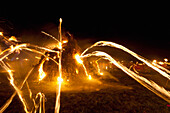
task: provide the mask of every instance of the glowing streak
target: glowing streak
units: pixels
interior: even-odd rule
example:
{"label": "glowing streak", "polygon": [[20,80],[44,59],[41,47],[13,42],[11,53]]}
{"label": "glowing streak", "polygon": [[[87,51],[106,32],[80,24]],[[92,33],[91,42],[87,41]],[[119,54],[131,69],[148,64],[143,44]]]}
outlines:
{"label": "glowing streak", "polygon": [[67,40],[63,40],[62,43],[64,43],[64,44],[69,42]]}
{"label": "glowing streak", "polygon": [[[17,85],[14,84],[14,80],[12,70],[8,68],[8,66],[2,61],[1,60],[0,64],[8,73],[9,74],[9,78],[8,78],[11,84],[14,88],[20,99],[23,104],[25,112],[28,113],[29,113],[26,101],[25,100],[22,96],[22,94],[19,88],[15,86]],[[11,97],[1,109],[1,111],[4,111],[9,105],[12,101],[12,100],[15,95],[15,92]],[[32,68],[27,75],[21,86],[21,88],[22,88],[27,79],[31,72],[32,72],[33,68]]]}
{"label": "glowing streak", "polygon": [[58,61],[57,63],[53,58],[47,56],[43,53],[39,51],[32,49],[27,48],[23,48],[23,49],[28,51],[37,53],[44,56],[44,57],[48,58],[58,65]]}
{"label": "glowing streak", "polygon": [[[45,95],[43,93],[39,92],[39,94],[38,92],[35,98],[36,99],[39,97],[39,113],[45,113]],[[34,105],[37,106],[35,110],[35,113],[36,113],[38,106],[38,105]]]}
{"label": "glowing streak", "polygon": [[59,42],[59,40],[58,40],[53,36],[43,31],[40,32],[52,38],[56,41]]}
{"label": "glowing streak", "polygon": [[95,61],[95,62],[97,66],[98,74],[103,75],[103,74],[100,69],[98,62],[101,58]]}
{"label": "glowing streak", "polygon": [[77,54],[75,54],[74,59],[75,57],[76,61],[82,65],[84,69],[86,76],[88,76],[87,70],[83,62],[83,60],[81,60],[80,56],[77,52]]}
{"label": "glowing streak", "polygon": [[63,81],[63,79],[59,77],[58,76],[57,80],[60,85]]}
{"label": "glowing streak", "polygon": [[[13,53],[14,51],[22,48],[27,46],[27,44],[21,44],[19,45],[14,46],[16,47],[11,46],[11,47],[7,49],[2,52],[1,51],[0,57],[0,61],[1,61],[9,55]],[[1,58],[1,56],[2,56],[2,57]]]}
{"label": "glowing streak", "polygon": [[12,41],[18,42],[18,41],[15,36],[12,36],[7,40]]}
{"label": "glowing streak", "polygon": [[59,42],[57,47],[59,48],[57,49],[62,49],[62,44],[63,43]]}
{"label": "glowing streak", "polygon": [[77,68],[76,69],[76,74],[80,73],[79,72]]}
{"label": "glowing streak", "polygon": [[52,50],[48,48],[38,46],[29,44],[30,47],[38,48],[39,49],[51,52],[57,53],[59,51]]}
{"label": "glowing streak", "polygon": [[123,71],[127,74],[133,78],[145,87],[153,92],[165,100],[170,103],[170,92],[166,90],[162,87],[161,87],[154,82],[152,81],[147,80],[146,78],[142,77],[130,70],[126,67],[112,58],[111,56],[104,52],[98,51],[94,51],[94,52],[87,54],[81,57],[84,57],[82,58],[94,56],[102,57],[104,59],[108,60]]}
{"label": "glowing streak", "polygon": [[[59,39],[60,37],[59,44],[59,50],[60,48],[59,55],[59,77],[62,78],[62,66],[61,62],[62,58],[62,37],[61,28],[62,20],[61,17],[59,21],[60,21],[59,28]],[[59,82],[59,84],[58,93],[56,90],[56,98],[55,109],[55,113],[59,113],[60,107],[60,101],[61,87],[61,82]]]}
{"label": "glowing streak", "polygon": [[75,58],[78,63],[83,64],[83,61],[81,59],[79,54],[77,54],[79,53],[75,54]]}
{"label": "glowing streak", "polygon": [[39,70],[39,81],[43,80],[45,78],[46,74],[43,70],[43,67],[45,60],[43,60],[40,65],[39,68],[38,72]]}
{"label": "glowing streak", "polygon": [[86,68],[84,64],[82,62],[82,65],[84,69],[85,73],[87,77],[89,76]]}
{"label": "glowing streak", "polygon": [[82,56],[90,49],[96,46],[105,46],[114,47],[122,50],[128,53],[136,58],[141,61],[145,63],[145,64],[153,69],[159,73],[163,76],[169,79],[167,80],[170,80],[170,75],[169,75],[165,72],[161,70],[152,64],[152,63],[141,56],[132,51],[125,47],[121,45],[117,44],[113,42],[105,41],[101,41],[97,42],[93,45],[86,49],[81,55]]}

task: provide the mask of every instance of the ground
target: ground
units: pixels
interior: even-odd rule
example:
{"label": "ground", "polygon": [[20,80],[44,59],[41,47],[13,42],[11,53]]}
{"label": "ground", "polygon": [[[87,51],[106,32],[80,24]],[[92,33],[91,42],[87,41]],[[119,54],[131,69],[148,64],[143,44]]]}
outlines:
{"label": "ground", "polygon": [[[161,113],[169,113],[170,109],[167,105],[169,103],[165,101],[147,89],[125,74],[121,73],[119,74],[121,74],[123,78],[119,78],[120,80],[119,82],[115,82],[115,80],[111,79],[103,80],[99,80],[102,82],[88,83],[84,83],[72,86],[63,86],[63,90],[61,93],[61,105],[60,112],[63,113],[91,113],[89,112],[96,113],[94,112],[101,113],[105,113],[103,112],[110,113],[148,113],[152,112],[157,113],[163,112]],[[56,96],[55,91],[44,91],[47,90],[45,89],[50,90],[50,88],[48,89],[48,84],[45,88],[42,84],[40,87],[42,89],[46,95],[46,112],[49,113],[53,113],[54,111],[55,100]],[[9,81],[5,80],[3,83],[2,79],[2,75],[1,77],[1,89],[0,94],[1,98],[0,105],[2,106],[12,93],[13,92],[12,87],[9,86],[9,83],[4,83]],[[22,104],[19,99],[17,95],[15,97],[11,104],[7,109],[5,112],[10,113],[8,112],[19,113],[24,113],[24,110]],[[74,88],[79,90],[73,90]]]}

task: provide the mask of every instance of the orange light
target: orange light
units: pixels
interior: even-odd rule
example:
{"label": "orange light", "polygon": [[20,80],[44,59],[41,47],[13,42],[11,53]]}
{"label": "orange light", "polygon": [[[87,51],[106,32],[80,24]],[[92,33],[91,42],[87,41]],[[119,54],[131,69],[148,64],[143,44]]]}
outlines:
{"label": "orange light", "polygon": [[39,80],[40,82],[43,78],[44,80],[44,78],[46,75],[46,74],[43,70],[43,65],[45,61],[44,59],[42,63],[41,62],[38,72],[39,70]]}
{"label": "orange light", "polygon": [[57,78],[58,83],[62,83],[63,81],[64,80],[60,77]]}
{"label": "orange light", "polygon": [[92,79],[91,75],[89,75],[88,78],[90,81]]}
{"label": "orange light", "polygon": [[83,62],[81,59],[79,54],[77,54],[79,53],[75,54],[75,59],[76,59],[78,63],[82,64]]}
{"label": "orange light", "polygon": [[9,39],[9,41],[13,41],[18,42],[18,41],[15,36],[11,36]]}
{"label": "orange light", "polygon": [[168,59],[166,58],[163,60],[166,62],[168,62]]}
{"label": "orange light", "polygon": [[3,36],[3,32],[0,32],[0,36]]}

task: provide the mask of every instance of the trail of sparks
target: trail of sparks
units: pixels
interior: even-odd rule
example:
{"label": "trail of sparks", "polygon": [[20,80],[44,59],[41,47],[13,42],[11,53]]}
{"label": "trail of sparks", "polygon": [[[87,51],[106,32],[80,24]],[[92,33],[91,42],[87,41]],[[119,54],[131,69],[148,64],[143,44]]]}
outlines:
{"label": "trail of sparks", "polygon": [[[0,65],[7,71],[9,75],[8,80],[9,78],[10,83],[13,87],[15,90],[15,92],[13,94],[2,107],[1,106],[0,112],[2,112],[9,106],[13,99],[16,94],[18,94],[19,97],[24,107],[25,112],[27,113],[32,112],[32,110],[28,110],[32,108],[28,108],[28,105],[24,98],[23,99],[22,93],[20,89],[22,88],[31,72],[32,72],[33,69],[31,69],[26,77],[22,83],[21,87],[19,89],[14,83],[13,73],[12,70],[3,62],[3,58],[4,59],[16,51],[22,50],[23,49],[33,52],[40,54],[45,56],[46,57],[46,55],[44,55],[45,54],[41,52],[33,49],[29,49],[28,46],[44,50],[51,52],[53,52],[57,53],[58,51],[53,50],[46,48],[33,45],[29,44],[24,43],[26,44],[15,44],[15,48],[13,45],[9,46],[11,47],[5,50],[0,53]],[[45,97],[41,95],[43,94],[38,93],[39,96],[40,94],[40,104],[39,113],[41,113],[42,109],[41,111],[42,108],[43,110],[43,113],[45,112],[45,100],[43,99],[43,109],[42,107],[41,103],[42,101],[42,97],[44,98]],[[49,57],[47,58],[50,58],[52,60],[57,64],[58,64],[55,60]],[[32,92],[30,92],[30,98],[32,98]],[[7,40],[5,41],[9,41],[12,39],[8,40],[8,39],[4,37]],[[33,111],[36,112],[36,111],[37,110]],[[31,91],[30,89],[29,91]]]}
{"label": "trail of sparks", "polygon": [[[90,49],[97,46],[105,46],[114,47],[122,50],[128,53],[136,58],[141,61],[145,63],[145,64],[153,69],[159,73],[163,76],[167,78],[169,81],[170,79],[170,75],[169,75],[165,72],[161,70],[154,65],[152,63],[141,56],[132,51],[125,47],[116,43],[107,41],[101,41],[97,42],[85,50],[81,55],[82,56]],[[161,65],[161,69],[165,69],[162,67]]]}
{"label": "trail of sparks", "polygon": [[[27,75],[19,88],[15,85],[14,81],[13,72],[12,70],[3,60],[11,54],[15,52],[19,52],[24,49],[25,50],[40,54],[44,56],[45,57],[41,63],[38,72],[39,70],[39,81],[41,81],[46,75],[44,71],[43,70],[43,65],[46,59],[47,58],[48,58],[55,62],[58,66],[59,73],[58,82],[58,89],[56,89],[56,96],[55,109],[54,113],[59,113],[60,109],[60,104],[61,86],[62,80],[63,82],[62,75],[62,63],[61,65],[62,59],[62,43],[65,43],[62,41],[62,37],[61,28],[62,20],[60,17],[59,32],[59,40],[58,40],[53,36],[43,31],[41,32],[44,34],[52,38],[56,41],[58,42],[58,47],[59,51],[52,50],[48,48],[38,46],[27,43],[20,44],[14,43],[19,41],[14,37],[10,37],[9,39],[4,36],[2,32],[0,32],[0,36],[3,37],[5,42],[8,42],[8,44],[11,47],[1,52],[0,53],[0,65],[7,71],[9,76],[8,78],[15,91],[11,97],[9,98],[4,106],[1,107],[0,112],[3,112],[9,105],[12,101],[15,95],[18,94],[19,97],[24,107],[25,112],[27,113],[32,112],[33,109],[28,107],[27,103],[23,97],[21,90],[25,82],[27,86],[30,93],[30,98],[33,100],[35,109],[34,112],[35,113],[39,110],[39,113],[45,113],[45,96],[44,94],[40,92],[36,95],[35,99],[32,99],[32,93],[27,82],[27,79],[31,73],[33,69],[34,68],[31,69]],[[91,53],[87,53],[88,50],[94,47],[99,46],[107,46],[117,48],[122,50],[128,53],[139,60],[143,62],[154,70],[156,71],[169,80],[170,80],[170,71],[167,69],[155,63],[148,60],[132,51],[125,47],[116,43],[107,41],[99,41],[94,44],[86,49],[81,55],[75,54],[75,58],[79,64],[80,63],[83,67],[86,75],[91,81],[92,78],[90,74],[89,76],[85,65],[84,64],[82,59],[88,57],[95,56],[100,57],[106,60],[108,60],[128,75],[137,81],[142,85],[165,100],[166,101],[170,103],[170,91],[168,91],[162,87],[161,87],[153,81],[147,79],[138,75],[137,70],[136,73],[135,73],[114,59],[108,54],[104,52],[100,51],[95,51]],[[46,55],[42,52],[40,50],[51,52],[58,53],[59,61],[59,62],[56,61],[52,58]],[[101,73],[100,70],[97,60],[96,62],[98,70],[98,73]],[[38,104],[34,101],[39,98],[39,102]]]}
{"label": "trail of sparks", "polygon": [[43,59],[43,60],[40,65],[39,68],[38,73],[39,71],[39,81],[43,80],[46,75],[46,74],[43,70],[43,66],[46,59]]}
{"label": "trail of sparks", "polygon": [[[59,28],[59,39],[60,37],[59,47],[58,47],[60,51],[59,52],[59,78],[62,79],[62,63],[61,65],[62,57],[62,50],[63,52],[62,47],[62,39],[61,28],[62,20],[60,17],[60,21],[59,19],[60,23]],[[60,101],[61,87],[61,83],[63,82],[59,81],[59,87],[57,92],[56,90],[56,98],[55,109],[55,113],[59,113],[60,107]]]}
{"label": "trail of sparks", "polygon": [[150,81],[145,78],[140,76],[129,69],[123,65],[112,58],[111,56],[104,52],[98,51],[94,51],[94,52],[86,54],[80,57],[82,58],[94,56],[101,57],[104,59],[108,60],[123,71],[127,74],[133,78],[145,87],[153,92],[164,99],[165,100],[170,103],[170,92],[166,90],[162,87],[161,87],[154,82],[152,81]]}

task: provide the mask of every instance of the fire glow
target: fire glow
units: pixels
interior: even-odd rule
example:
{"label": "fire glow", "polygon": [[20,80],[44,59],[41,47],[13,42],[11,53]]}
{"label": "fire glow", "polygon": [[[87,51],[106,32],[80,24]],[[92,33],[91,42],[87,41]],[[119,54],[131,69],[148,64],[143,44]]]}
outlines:
{"label": "fire glow", "polygon": [[[4,38],[4,40],[6,40],[10,46],[9,48],[2,51],[1,50],[0,57],[0,65],[5,69],[9,76],[8,77],[10,83],[15,90],[15,92],[9,99],[0,110],[0,112],[3,112],[9,106],[13,99],[16,94],[17,94],[24,107],[24,109],[26,113],[33,112],[39,112],[37,111],[44,113],[45,111],[45,95],[39,91],[34,99],[32,95],[31,89],[29,89],[29,84],[27,83],[27,79],[30,75],[33,69],[31,69],[28,73],[21,86],[19,88],[15,83],[14,74],[15,70],[12,70],[7,64],[4,59],[8,58],[9,55],[15,52],[19,54],[22,50],[24,50],[42,55],[46,58],[40,63],[38,70],[38,81],[41,82],[47,76],[48,76],[43,69],[44,63],[49,61],[50,60],[54,62],[58,67],[58,73],[57,80],[56,80],[58,84],[56,88],[56,90],[55,113],[59,113],[60,109],[60,104],[61,84],[62,84],[64,80],[62,74],[62,59],[63,45],[64,43],[68,43],[68,40],[62,40],[62,35],[61,28],[62,20],[60,17],[59,23],[60,21],[59,28],[59,40],[51,35],[43,31],[41,32],[44,34],[54,39],[57,43],[58,50],[54,50],[47,48],[33,45],[28,43],[18,44],[18,40],[13,36],[8,39],[3,34],[3,32],[0,32],[0,36]],[[106,46],[119,49],[129,54],[135,58],[142,62],[152,69],[159,73],[160,75],[164,77],[169,81],[170,79],[170,71],[162,66],[163,64],[167,64],[168,66],[168,59],[166,58],[163,60],[166,62],[159,62],[156,60],[150,61],[132,51],[125,47],[116,43],[107,41],[99,41],[94,44],[86,49],[86,50],[81,53],[83,54],[77,54],[79,53],[74,54],[74,58],[77,62],[79,64],[83,67],[85,75],[86,75],[88,81],[89,80],[90,81],[94,79],[92,75],[88,72],[88,69],[84,63],[85,62],[83,59],[95,56],[95,57],[99,57],[101,59],[107,60],[128,75],[145,87],[157,95],[165,100],[165,101],[170,102],[170,91],[166,90],[165,88],[160,86],[155,82],[147,79],[147,78],[140,76],[138,72],[134,70],[134,71],[131,70],[117,61],[108,54],[106,52],[100,51],[94,51],[90,53],[87,53],[89,50],[95,47],[102,47]],[[28,108],[28,103],[26,102],[21,90],[24,84],[27,84],[29,91],[30,95],[30,100],[34,102],[32,108]],[[97,66],[98,72],[99,75],[103,76],[104,74],[101,70],[97,60],[96,59],[95,64]],[[53,56],[52,59],[49,54],[44,54],[44,53],[40,51],[43,50],[54,53],[57,53],[57,56]],[[75,72],[77,74],[79,74],[79,71],[76,67]],[[40,59],[40,57],[35,56],[35,58]],[[36,103],[37,98],[38,99],[39,99],[38,103]],[[71,80],[67,79],[66,81],[68,82]],[[25,59],[26,62],[30,59]],[[58,59],[58,61],[55,60]]]}

